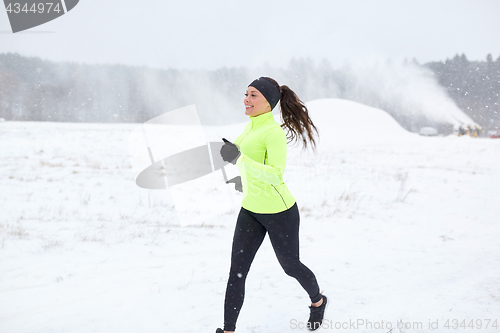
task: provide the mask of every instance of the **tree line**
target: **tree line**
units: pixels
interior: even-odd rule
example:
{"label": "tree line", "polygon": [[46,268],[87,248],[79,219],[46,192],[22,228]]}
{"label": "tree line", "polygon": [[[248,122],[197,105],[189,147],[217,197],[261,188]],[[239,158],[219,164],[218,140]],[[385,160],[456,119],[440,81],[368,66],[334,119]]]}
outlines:
{"label": "tree line", "polygon": [[436,76],[440,84],[447,89],[449,95],[461,109],[469,115],[475,122],[484,127],[489,128],[500,128],[500,56],[495,61],[490,53],[487,55],[485,61],[469,61],[465,54],[460,55],[456,54],[453,58],[440,62],[431,62],[424,65],[431,69]]}
{"label": "tree line", "polygon": [[[499,127],[500,57],[495,62],[490,54],[485,61],[468,61],[464,54],[441,62],[433,62],[421,65],[415,61],[396,66],[389,61],[361,70],[349,64],[335,70],[326,59],[316,64],[309,58],[292,59],[286,68],[273,68],[265,65],[261,68],[225,67],[215,70],[157,69],[141,66],[86,64],[71,62],[55,62],[35,57],[28,57],[13,53],[0,54],[0,118],[11,120],[86,122],[143,122],[171,110],[196,103],[202,124],[216,125],[248,120],[242,111],[243,94],[249,82],[265,73],[292,88],[305,101],[320,98],[346,98],[386,110],[406,129],[416,131],[423,126],[434,125],[438,127],[447,122],[432,114],[441,112],[445,103],[447,108],[453,108],[451,100],[477,123],[487,128]],[[438,88],[428,86],[433,80],[438,82],[445,93],[431,98],[427,92]],[[434,104],[421,101],[426,95]]]}

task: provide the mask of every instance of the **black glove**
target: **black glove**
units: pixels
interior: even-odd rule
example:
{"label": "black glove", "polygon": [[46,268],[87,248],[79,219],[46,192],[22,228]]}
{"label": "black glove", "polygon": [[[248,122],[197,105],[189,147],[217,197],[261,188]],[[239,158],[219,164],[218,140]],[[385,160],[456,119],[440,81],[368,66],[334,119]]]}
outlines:
{"label": "black glove", "polygon": [[222,147],[220,151],[221,156],[224,161],[229,162],[233,164],[236,164],[236,160],[238,159],[241,154],[241,153],[236,145],[229,141],[224,138],[222,139],[225,143]]}
{"label": "black glove", "polygon": [[235,190],[236,190],[243,193],[242,188],[241,178],[242,177],[238,176],[227,181],[226,183],[234,183],[235,185]]}

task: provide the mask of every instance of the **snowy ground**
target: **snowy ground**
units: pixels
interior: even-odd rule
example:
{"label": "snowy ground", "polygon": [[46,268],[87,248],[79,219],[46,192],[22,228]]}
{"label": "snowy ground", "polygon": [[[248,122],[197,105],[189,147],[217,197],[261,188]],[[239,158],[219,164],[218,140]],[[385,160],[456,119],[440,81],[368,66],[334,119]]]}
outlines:
{"label": "snowy ground", "polygon": [[[491,332],[495,319],[500,326],[500,235],[498,195],[500,187],[500,140],[450,137],[423,137],[403,131],[385,112],[351,102],[339,100],[319,100],[308,103],[312,118],[322,135],[315,155],[290,145],[285,180],[296,199],[301,213],[301,259],[315,274],[330,302],[323,331],[341,331],[339,325],[353,332],[388,332],[388,321],[394,328],[391,332],[429,332],[429,322],[439,325],[437,331],[483,331],[487,323]],[[232,235],[236,214],[221,215],[217,223],[182,227],[175,221],[173,202],[163,191],[144,190],[135,185],[128,154],[127,137],[136,124],[84,124],[37,122],[2,122],[0,128],[0,332],[151,332],[213,332],[222,325],[225,285],[228,273]],[[297,332],[308,316],[308,297],[297,282],[282,272],[267,237],[256,257],[247,280],[247,294],[236,332]],[[244,128],[245,123],[233,125],[227,139],[234,139]],[[455,320],[468,328],[452,329]],[[406,329],[395,328],[399,320],[407,325]],[[450,329],[444,326],[449,318]]]}

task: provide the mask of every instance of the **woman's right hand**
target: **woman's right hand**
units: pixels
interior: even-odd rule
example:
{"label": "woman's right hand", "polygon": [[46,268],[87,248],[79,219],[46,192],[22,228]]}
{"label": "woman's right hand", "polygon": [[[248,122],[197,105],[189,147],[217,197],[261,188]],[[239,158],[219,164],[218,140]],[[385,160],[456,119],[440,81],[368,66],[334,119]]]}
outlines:
{"label": "woman's right hand", "polygon": [[238,147],[233,143],[224,138],[223,137],[223,141],[226,143],[221,147],[220,153],[223,160],[230,163],[235,164],[241,153]]}

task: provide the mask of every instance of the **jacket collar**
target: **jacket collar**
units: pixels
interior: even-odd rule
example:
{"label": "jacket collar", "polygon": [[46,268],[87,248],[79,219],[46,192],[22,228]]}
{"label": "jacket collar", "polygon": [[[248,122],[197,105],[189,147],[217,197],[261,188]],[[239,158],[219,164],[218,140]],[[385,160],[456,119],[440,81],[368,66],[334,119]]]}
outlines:
{"label": "jacket collar", "polygon": [[273,119],[274,121],[274,117],[271,111],[259,115],[257,116],[250,116],[250,119],[252,124],[252,128],[258,127],[259,126],[270,119]]}

